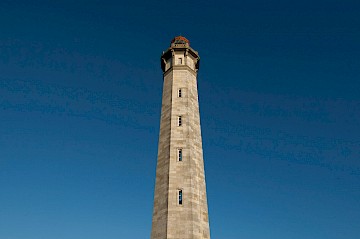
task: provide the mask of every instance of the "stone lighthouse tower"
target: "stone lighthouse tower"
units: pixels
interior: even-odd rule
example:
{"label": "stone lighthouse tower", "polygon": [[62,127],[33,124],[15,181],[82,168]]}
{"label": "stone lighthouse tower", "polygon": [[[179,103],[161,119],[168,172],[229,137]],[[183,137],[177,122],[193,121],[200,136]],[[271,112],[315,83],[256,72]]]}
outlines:
{"label": "stone lighthouse tower", "polygon": [[151,239],[210,239],[208,212],[204,168],[197,86],[197,72],[199,68],[199,57],[198,52],[191,48],[188,40],[184,37],[178,36],[173,39],[169,48],[161,55],[161,67],[163,71],[163,91],[157,165]]}

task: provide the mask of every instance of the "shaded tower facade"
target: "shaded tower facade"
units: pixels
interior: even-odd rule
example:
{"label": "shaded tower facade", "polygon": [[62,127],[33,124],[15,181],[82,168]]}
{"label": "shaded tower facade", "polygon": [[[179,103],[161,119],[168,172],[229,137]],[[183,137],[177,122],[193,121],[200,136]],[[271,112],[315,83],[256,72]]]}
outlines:
{"label": "shaded tower facade", "polygon": [[197,85],[197,72],[199,68],[199,57],[198,52],[191,48],[188,39],[179,35],[172,40],[170,46],[161,56],[161,67],[163,71],[163,89],[157,165],[151,239],[209,239],[210,237],[203,157]]}

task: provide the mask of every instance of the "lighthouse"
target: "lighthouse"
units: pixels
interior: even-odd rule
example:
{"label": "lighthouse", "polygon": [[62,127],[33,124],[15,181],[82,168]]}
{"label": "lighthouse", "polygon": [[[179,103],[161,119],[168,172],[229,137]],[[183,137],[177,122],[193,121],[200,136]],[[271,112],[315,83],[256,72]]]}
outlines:
{"label": "lighthouse", "polygon": [[182,36],[177,36],[171,41],[170,46],[161,56],[161,68],[163,72],[163,87],[161,113],[160,128],[156,174],[153,213],[151,239],[210,239],[209,222],[202,143],[198,96],[197,77],[200,59],[198,52],[191,48],[189,40]]}

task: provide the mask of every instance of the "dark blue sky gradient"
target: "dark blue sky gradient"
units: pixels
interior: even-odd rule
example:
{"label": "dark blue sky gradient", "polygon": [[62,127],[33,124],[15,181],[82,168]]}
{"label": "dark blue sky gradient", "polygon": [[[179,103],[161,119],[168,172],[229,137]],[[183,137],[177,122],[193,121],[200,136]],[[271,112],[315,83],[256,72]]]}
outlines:
{"label": "dark blue sky gradient", "polygon": [[210,220],[212,238],[233,239],[247,238],[252,239],[355,239],[360,237],[360,7],[359,1],[222,1],[61,1],[0,1],[0,239],[75,239],[122,238],[141,239],[150,237],[162,89],[162,75],[159,58],[174,36],[181,34],[189,39],[193,48],[200,52],[201,62],[198,78],[200,107]]}

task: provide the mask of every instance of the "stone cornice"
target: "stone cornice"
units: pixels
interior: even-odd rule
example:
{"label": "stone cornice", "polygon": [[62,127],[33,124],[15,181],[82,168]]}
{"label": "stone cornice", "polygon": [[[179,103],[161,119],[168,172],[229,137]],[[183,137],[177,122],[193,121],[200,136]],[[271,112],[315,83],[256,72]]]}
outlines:
{"label": "stone cornice", "polygon": [[182,44],[179,46],[174,46],[170,47],[165,51],[163,53],[161,57],[164,58],[168,59],[167,58],[171,57],[172,53],[170,52],[175,51],[187,51],[195,58],[199,58],[199,56],[198,52],[194,50],[194,49],[189,46],[184,45],[186,44]]}

